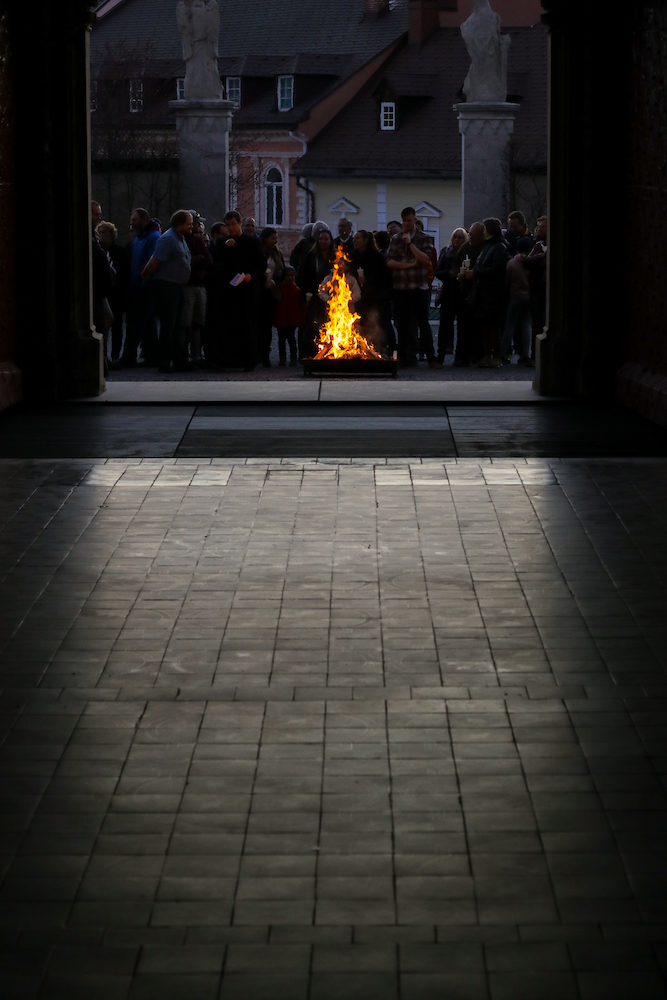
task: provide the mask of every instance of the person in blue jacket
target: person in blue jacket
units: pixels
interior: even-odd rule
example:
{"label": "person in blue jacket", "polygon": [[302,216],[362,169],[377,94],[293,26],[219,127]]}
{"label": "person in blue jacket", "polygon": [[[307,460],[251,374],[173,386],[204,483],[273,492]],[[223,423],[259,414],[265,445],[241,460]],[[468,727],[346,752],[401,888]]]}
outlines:
{"label": "person in blue jacket", "polygon": [[130,297],[125,345],[121,363],[122,367],[131,368],[137,366],[137,351],[141,343],[146,365],[157,364],[157,347],[155,327],[154,298],[151,285],[143,280],[141,274],[152,255],[160,236],[160,228],[144,208],[137,208],[131,213],[130,224],[133,236],[130,247],[131,258],[130,271]]}

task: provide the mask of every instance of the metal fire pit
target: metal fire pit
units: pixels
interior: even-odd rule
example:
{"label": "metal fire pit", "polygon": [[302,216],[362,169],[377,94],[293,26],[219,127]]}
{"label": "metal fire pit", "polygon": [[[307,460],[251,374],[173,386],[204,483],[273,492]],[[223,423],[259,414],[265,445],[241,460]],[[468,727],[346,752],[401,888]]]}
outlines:
{"label": "metal fire pit", "polygon": [[398,361],[394,359],[382,359],[348,358],[330,359],[303,359],[304,371],[304,376],[313,375],[389,375],[396,378],[398,373]]}

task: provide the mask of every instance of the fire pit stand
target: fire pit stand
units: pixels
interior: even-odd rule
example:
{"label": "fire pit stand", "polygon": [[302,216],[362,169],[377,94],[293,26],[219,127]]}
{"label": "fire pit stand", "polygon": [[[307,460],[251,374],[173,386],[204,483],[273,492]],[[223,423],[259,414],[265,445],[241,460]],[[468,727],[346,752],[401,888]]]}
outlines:
{"label": "fire pit stand", "polygon": [[398,372],[398,359],[353,358],[326,359],[303,359],[304,376],[315,375],[319,376],[326,375],[388,375],[396,379]]}

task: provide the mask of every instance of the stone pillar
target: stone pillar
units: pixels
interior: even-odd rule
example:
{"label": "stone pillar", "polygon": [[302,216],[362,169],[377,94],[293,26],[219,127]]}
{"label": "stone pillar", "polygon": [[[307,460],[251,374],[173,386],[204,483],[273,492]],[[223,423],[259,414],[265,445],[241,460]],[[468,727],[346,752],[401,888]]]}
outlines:
{"label": "stone pillar", "polygon": [[0,410],[20,401],[22,391],[21,372],[17,365],[17,333],[16,328],[17,306],[16,283],[16,191],[15,152],[17,132],[14,111],[13,49],[12,26],[8,10],[0,8],[0,122],[0,216],[4,220],[0,236],[0,299],[2,306],[0,313]]}
{"label": "stone pillar", "polygon": [[229,134],[232,114],[237,106],[234,102],[223,100],[184,100],[170,102],[170,107],[175,111],[179,145],[179,207],[197,210],[207,221],[207,225],[221,220],[229,208]]}
{"label": "stone pillar", "polygon": [[[580,5],[575,12],[568,0],[542,0],[547,12],[542,19],[549,27],[549,58],[548,303],[545,329],[537,335],[535,388],[540,394],[612,399],[617,371],[637,337],[626,328],[627,292],[635,287],[643,298],[650,298],[658,283],[647,285],[645,273],[632,278],[627,267],[636,258],[635,243],[655,255],[655,241],[636,239],[635,230],[661,214],[636,216],[627,230],[623,229],[623,211],[628,201],[627,159],[642,164],[646,155],[642,145],[630,141],[624,127],[626,114],[633,121],[639,112],[628,99],[628,68],[630,64],[631,21],[644,7],[644,0],[634,5],[622,32],[615,18],[599,16],[597,5]],[[626,263],[611,270],[605,249],[605,233],[600,228],[600,205],[619,206],[614,232],[621,244],[629,247]],[[608,68],[611,64],[618,68],[613,101],[608,99]],[[573,218],[576,226],[576,251],[572,240]],[[614,148],[610,148],[609,136],[614,136]]]}
{"label": "stone pillar", "polygon": [[466,227],[487,217],[505,218],[509,210],[509,145],[514,129],[515,115],[519,108],[518,104],[503,102],[492,103],[470,102],[455,105],[459,120],[459,127],[462,137],[462,173],[463,223]]}
{"label": "stone pillar", "polygon": [[[101,336],[92,325],[91,286],[90,137],[88,75],[88,42],[93,14],[88,0],[71,0],[57,7],[49,0],[34,0],[29,4],[0,0],[0,11],[8,13],[11,30],[13,58],[12,69],[14,115],[17,125],[14,150],[16,202],[20,209],[14,229],[17,297],[16,326],[17,364],[22,369],[25,399],[43,403],[61,398],[99,395],[104,389]],[[22,219],[31,204],[37,206],[39,237],[36,245],[36,224],[24,225]]]}
{"label": "stone pillar", "polygon": [[72,20],[66,64],[68,118],[68,160],[61,190],[63,201],[71,207],[73,218],[63,226],[67,242],[67,264],[62,277],[63,303],[68,326],[61,331],[58,347],[59,363],[58,395],[61,399],[100,395],[105,389],[103,358],[103,331],[97,331],[92,320],[92,294],[91,147],[89,46],[92,23],[90,17]]}

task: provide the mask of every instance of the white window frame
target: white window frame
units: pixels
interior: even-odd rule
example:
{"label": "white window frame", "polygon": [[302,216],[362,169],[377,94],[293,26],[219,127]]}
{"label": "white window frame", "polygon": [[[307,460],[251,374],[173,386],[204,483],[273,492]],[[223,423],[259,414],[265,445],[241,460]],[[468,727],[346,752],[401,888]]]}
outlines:
{"label": "white window frame", "polygon": [[129,102],[129,107],[130,113],[135,113],[143,111],[144,101],[144,87],[143,80],[131,80],[129,91],[130,95]]}
{"label": "white window frame", "polygon": [[176,100],[185,100],[185,78],[177,78],[176,83]]}
{"label": "white window frame", "polygon": [[91,113],[97,111],[98,103],[98,82],[95,78],[90,81],[90,109]]}
{"label": "white window frame", "polygon": [[[277,94],[278,110],[281,112],[290,111],[294,106],[294,75],[278,76],[277,87]],[[285,102],[283,105],[283,83],[287,88],[287,92],[285,95]]]}
{"label": "white window frame", "polygon": [[241,100],[241,77],[237,76],[227,76],[225,83],[225,92],[227,100],[240,104]]}
{"label": "white window frame", "polygon": [[380,129],[384,131],[396,131],[396,107],[395,102],[381,102],[380,109]]}
{"label": "white window frame", "polygon": [[[285,212],[285,202],[284,191],[285,187],[284,178],[284,174],[278,164],[273,163],[268,165],[264,173],[263,194],[264,192],[264,211],[265,225],[277,228],[282,228],[284,224]],[[280,181],[275,180],[269,181],[269,175],[272,170],[276,170],[280,176]],[[273,212],[269,214],[269,191],[273,190],[272,201]],[[278,202],[277,199],[278,188],[280,192],[280,222],[277,218],[278,214],[277,209]]]}

